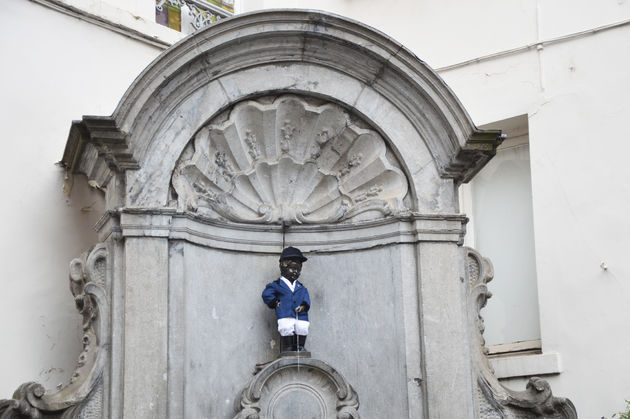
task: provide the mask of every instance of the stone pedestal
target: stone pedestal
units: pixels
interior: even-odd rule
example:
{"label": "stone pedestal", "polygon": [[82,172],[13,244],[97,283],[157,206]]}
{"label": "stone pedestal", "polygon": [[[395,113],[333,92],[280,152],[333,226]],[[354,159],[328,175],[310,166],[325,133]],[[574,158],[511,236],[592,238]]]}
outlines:
{"label": "stone pedestal", "polygon": [[243,390],[235,405],[237,412],[233,419],[282,419],[286,418],[297,419],[359,419],[359,400],[357,394],[344,377],[328,364],[320,360],[299,356],[282,356],[257,373]]}
{"label": "stone pedestal", "polygon": [[288,351],[284,352],[281,352],[279,356],[279,357],[286,358],[311,358],[311,352],[307,351]]}

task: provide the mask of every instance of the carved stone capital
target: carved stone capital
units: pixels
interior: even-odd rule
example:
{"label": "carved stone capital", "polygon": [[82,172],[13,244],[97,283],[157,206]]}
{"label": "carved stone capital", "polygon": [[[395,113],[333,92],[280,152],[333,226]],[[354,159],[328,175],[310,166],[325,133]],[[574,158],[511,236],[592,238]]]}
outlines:
{"label": "carved stone capital", "polygon": [[469,137],[461,148],[442,169],[444,177],[453,177],[459,183],[467,183],[475,176],[496,153],[497,147],[503,142],[506,137],[497,130],[489,130],[487,131],[476,131]]}

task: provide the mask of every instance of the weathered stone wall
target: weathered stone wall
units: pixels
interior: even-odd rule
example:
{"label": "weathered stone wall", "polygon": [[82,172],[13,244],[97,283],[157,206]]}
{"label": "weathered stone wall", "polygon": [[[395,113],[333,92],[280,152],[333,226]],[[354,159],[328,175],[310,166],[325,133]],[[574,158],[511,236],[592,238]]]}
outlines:
{"label": "weathered stone wall", "polygon": [[[186,384],[170,397],[181,398],[183,411],[173,412],[171,417],[199,417],[232,418],[234,401],[251,377],[257,363],[264,363],[275,359],[280,351],[275,313],[262,303],[260,295],[266,283],[278,277],[278,256],[214,250],[178,242],[171,245],[171,263],[181,266],[182,271],[171,271],[169,319],[170,327],[169,339],[182,343],[169,351],[169,378],[178,377]],[[418,311],[405,310],[402,287],[403,281],[400,265],[391,262],[401,260],[404,254],[413,256],[413,245],[402,245],[362,251],[310,255],[299,281],[308,287],[312,303],[309,318],[311,324],[307,346],[313,357],[323,360],[332,366],[351,383],[359,395],[361,403],[360,411],[367,417],[404,417],[407,413],[409,383],[420,377],[419,365],[406,365],[406,339],[418,336]],[[422,403],[417,392],[412,404]],[[407,332],[408,325],[415,325],[415,330]],[[418,342],[409,342],[410,347],[417,346]],[[405,315],[414,317],[406,323]]]}

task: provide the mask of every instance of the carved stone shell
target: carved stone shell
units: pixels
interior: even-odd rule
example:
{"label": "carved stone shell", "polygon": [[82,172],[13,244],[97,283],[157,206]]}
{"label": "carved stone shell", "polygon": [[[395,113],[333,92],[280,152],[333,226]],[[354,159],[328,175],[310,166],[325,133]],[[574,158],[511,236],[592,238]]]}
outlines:
{"label": "carved stone shell", "polygon": [[219,216],[231,221],[249,223],[330,223],[346,220],[370,219],[382,217],[404,210],[402,201],[407,192],[407,181],[394,158],[390,156],[383,138],[375,131],[362,128],[339,106],[331,103],[311,104],[299,97],[286,95],[271,100],[245,101],[238,104],[225,116],[216,118],[198,132],[182,154],[172,175],[172,184],[180,209],[192,211],[215,218]]}

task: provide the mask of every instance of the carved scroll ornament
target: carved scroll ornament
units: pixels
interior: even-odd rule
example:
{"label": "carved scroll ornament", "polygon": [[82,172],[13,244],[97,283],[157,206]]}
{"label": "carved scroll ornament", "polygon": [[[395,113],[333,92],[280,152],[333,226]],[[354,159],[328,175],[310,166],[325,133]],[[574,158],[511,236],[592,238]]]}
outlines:
{"label": "carved scroll ornament", "polygon": [[249,100],[236,105],[227,116],[219,116],[198,132],[182,154],[172,176],[172,184],[180,209],[192,211],[211,217],[221,217],[230,221],[249,223],[331,223],[345,220],[378,218],[405,210],[402,201],[407,193],[407,181],[397,162],[388,151],[384,140],[377,132],[364,128],[364,124],[354,120],[339,106],[331,103],[313,104],[300,97],[286,95],[273,99]]}
{"label": "carved scroll ornament", "polygon": [[487,357],[487,350],[483,336],[485,328],[483,319],[480,312],[491,296],[487,286],[494,276],[492,264],[488,259],[483,257],[476,251],[470,248],[464,248],[466,264],[467,283],[469,288],[468,299],[471,339],[473,362],[477,379],[477,405],[480,418],[556,418],[577,419],[577,413],[573,403],[568,399],[560,397],[554,397],[548,382],[538,377],[529,378],[525,391],[513,391],[503,386],[496,377]]}
{"label": "carved scroll ornament", "polygon": [[99,245],[90,252],[70,262],[70,289],[74,297],[76,306],[83,319],[82,325],[83,333],[83,349],[78,359],[77,366],[68,383],[60,389],[51,393],[40,384],[33,382],[22,384],[15,392],[12,399],[0,401],[0,419],[9,419],[28,418],[37,419],[47,417],[71,418],[80,417],[84,418],[101,417],[102,391],[102,373],[105,362],[105,350],[108,346],[108,307],[105,289],[105,283],[107,252],[105,245]]}

